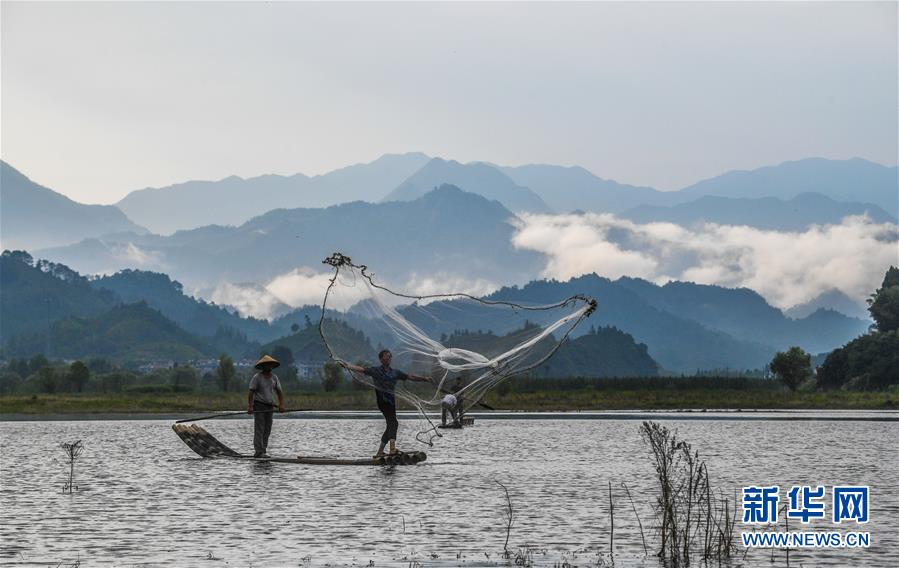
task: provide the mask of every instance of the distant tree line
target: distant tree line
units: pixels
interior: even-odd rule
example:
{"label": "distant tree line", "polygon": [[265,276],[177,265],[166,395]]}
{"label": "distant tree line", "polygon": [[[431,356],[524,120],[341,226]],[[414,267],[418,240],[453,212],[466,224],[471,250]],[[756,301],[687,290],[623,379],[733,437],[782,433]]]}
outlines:
{"label": "distant tree line", "polygon": [[[244,392],[255,369],[239,369],[230,355],[222,354],[214,371],[202,373],[190,365],[176,364],[170,368],[161,368],[142,374],[132,366],[121,366],[105,358],[94,358],[69,362],[48,359],[45,355],[39,354],[29,358],[12,358],[0,372],[0,395],[83,393],[119,394],[155,394]],[[305,381],[300,381],[291,349],[277,345],[269,354],[282,362],[275,372],[287,392],[313,391],[333,391],[354,388],[352,381],[345,381],[342,368],[333,363],[326,364],[317,374]]]}

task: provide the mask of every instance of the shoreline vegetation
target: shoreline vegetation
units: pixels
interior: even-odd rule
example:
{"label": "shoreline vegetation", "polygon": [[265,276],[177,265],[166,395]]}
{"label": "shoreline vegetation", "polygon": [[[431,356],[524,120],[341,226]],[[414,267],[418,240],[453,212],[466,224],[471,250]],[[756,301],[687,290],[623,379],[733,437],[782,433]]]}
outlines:
{"label": "shoreline vegetation", "polygon": [[[634,388],[582,388],[567,390],[536,390],[529,392],[490,393],[484,402],[498,411],[519,411],[708,410],[889,410],[899,409],[899,393],[891,390],[858,392],[841,390],[792,392],[768,388],[735,389],[731,388],[640,388],[636,384]],[[168,414],[236,411],[246,407],[246,395],[241,392],[228,393],[128,394],[73,393],[0,396],[0,414],[40,415],[89,414]],[[372,393],[364,391],[287,393],[288,407],[320,411],[377,410]],[[400,404],[400,410],[412,410],[408,405]]]}

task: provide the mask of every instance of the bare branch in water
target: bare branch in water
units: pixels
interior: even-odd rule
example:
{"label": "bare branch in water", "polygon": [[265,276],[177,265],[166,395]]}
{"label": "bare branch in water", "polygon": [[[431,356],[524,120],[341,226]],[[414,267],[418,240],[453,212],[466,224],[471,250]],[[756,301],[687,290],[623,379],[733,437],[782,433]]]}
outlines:
{"label": "bare branch in water", "polygon": [[70,474],[68,482],[64,485],[63,492],[66,493],[71,493],[78,488],[74,486],[74,465],[77,458],[80,457],[84,449],[83,445],[80,440],[70,443],[64,443],[60,444],[61,449],[65,452],[70,466]]}
{"label": "bare branch in water", "polygon": [[614,506],[612,496],[612,489],[611,482],[610,479],[608,483],[609,495],[610,519],[610,555],[614,554],[614,545],[613,547],[614,539]]}
{"label": "bare branch in water", "polygon": [[497,480],[494,480],[504,491],[506,499],[506,505],[505,514],[507,519],[506,534],[504,545],[504,557],[509,558],[510,554],[508,550],[508,545],[510,534],[514,521],[514,511],[509,492],[505,485]]}

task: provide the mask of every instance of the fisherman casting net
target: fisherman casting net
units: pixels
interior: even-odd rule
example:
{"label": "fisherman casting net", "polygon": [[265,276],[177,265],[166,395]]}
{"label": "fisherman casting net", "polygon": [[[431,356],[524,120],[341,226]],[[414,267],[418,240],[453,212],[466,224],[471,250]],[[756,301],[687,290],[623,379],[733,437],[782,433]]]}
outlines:
{"label": "fisherman casting net", "polygon": [[[377,354],[382,349],[389,349],[393,356],[391,367],[408,373],[429,377],[430,383],[396,382],[395,397],[417,409],[426,423],[415,438],[430,445],[436,431],[433,417],[441,411],[441,404],[446,394],[453,394],[458,400],[457,409],[463,412],[480,404],[487,393],[503,381],[516,376],[546,376],[551,370],[547,363],[578,325],[596,309],[595,299],[578,295],[553,303],[539,304],[523,300],[524,290],[506,288],[482,299],[463,293],[432,294],[420,296],[392,291],[385,286],[363,265],[354,264],[349,257],[336,253],[322,262],[333,267],[334,272],[325,296],[319,328],[328,352],[337,363],[366,367],[379,365]],[[345,375],[357,384],[380,390],[384,389],[368,375],[344,368]]]}

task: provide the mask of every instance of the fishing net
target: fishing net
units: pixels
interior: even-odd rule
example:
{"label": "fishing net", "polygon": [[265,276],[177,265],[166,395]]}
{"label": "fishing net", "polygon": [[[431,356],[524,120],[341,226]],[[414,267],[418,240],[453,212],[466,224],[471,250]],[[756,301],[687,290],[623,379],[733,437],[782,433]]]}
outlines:
{"label": "fishing net", "polygon": [[[483,298],[463,293],[416,295],[392,291],[380,283],[365,265],[355,265],[349,257],[337,252],[323,261],[334,269],[323,303],[319,329],[328,353],[337,364],[367,367],[379,365],[377,355],[383,349],[390,350],[393,356],[391,367],[407,373],[430,378],[430,383],[398,381],[395,387],[395,396],[417,410],[424,421],[415,438],[430,446],[438,432],[435,417],[441,413],[441,404],[447,394],[453,394],[457,400],[456,410],[463,412],[482,405],[486,394],[502,382],[517,376],[542,376],[548,371],[544,366],[578,325],[596,309],[596,301],[589,297],[577,295],[552,303],[540,304],[523,300],[519,288],[507,288]],[[371,377],[343,366],[343,372],[356,386],[380,389]]]}

